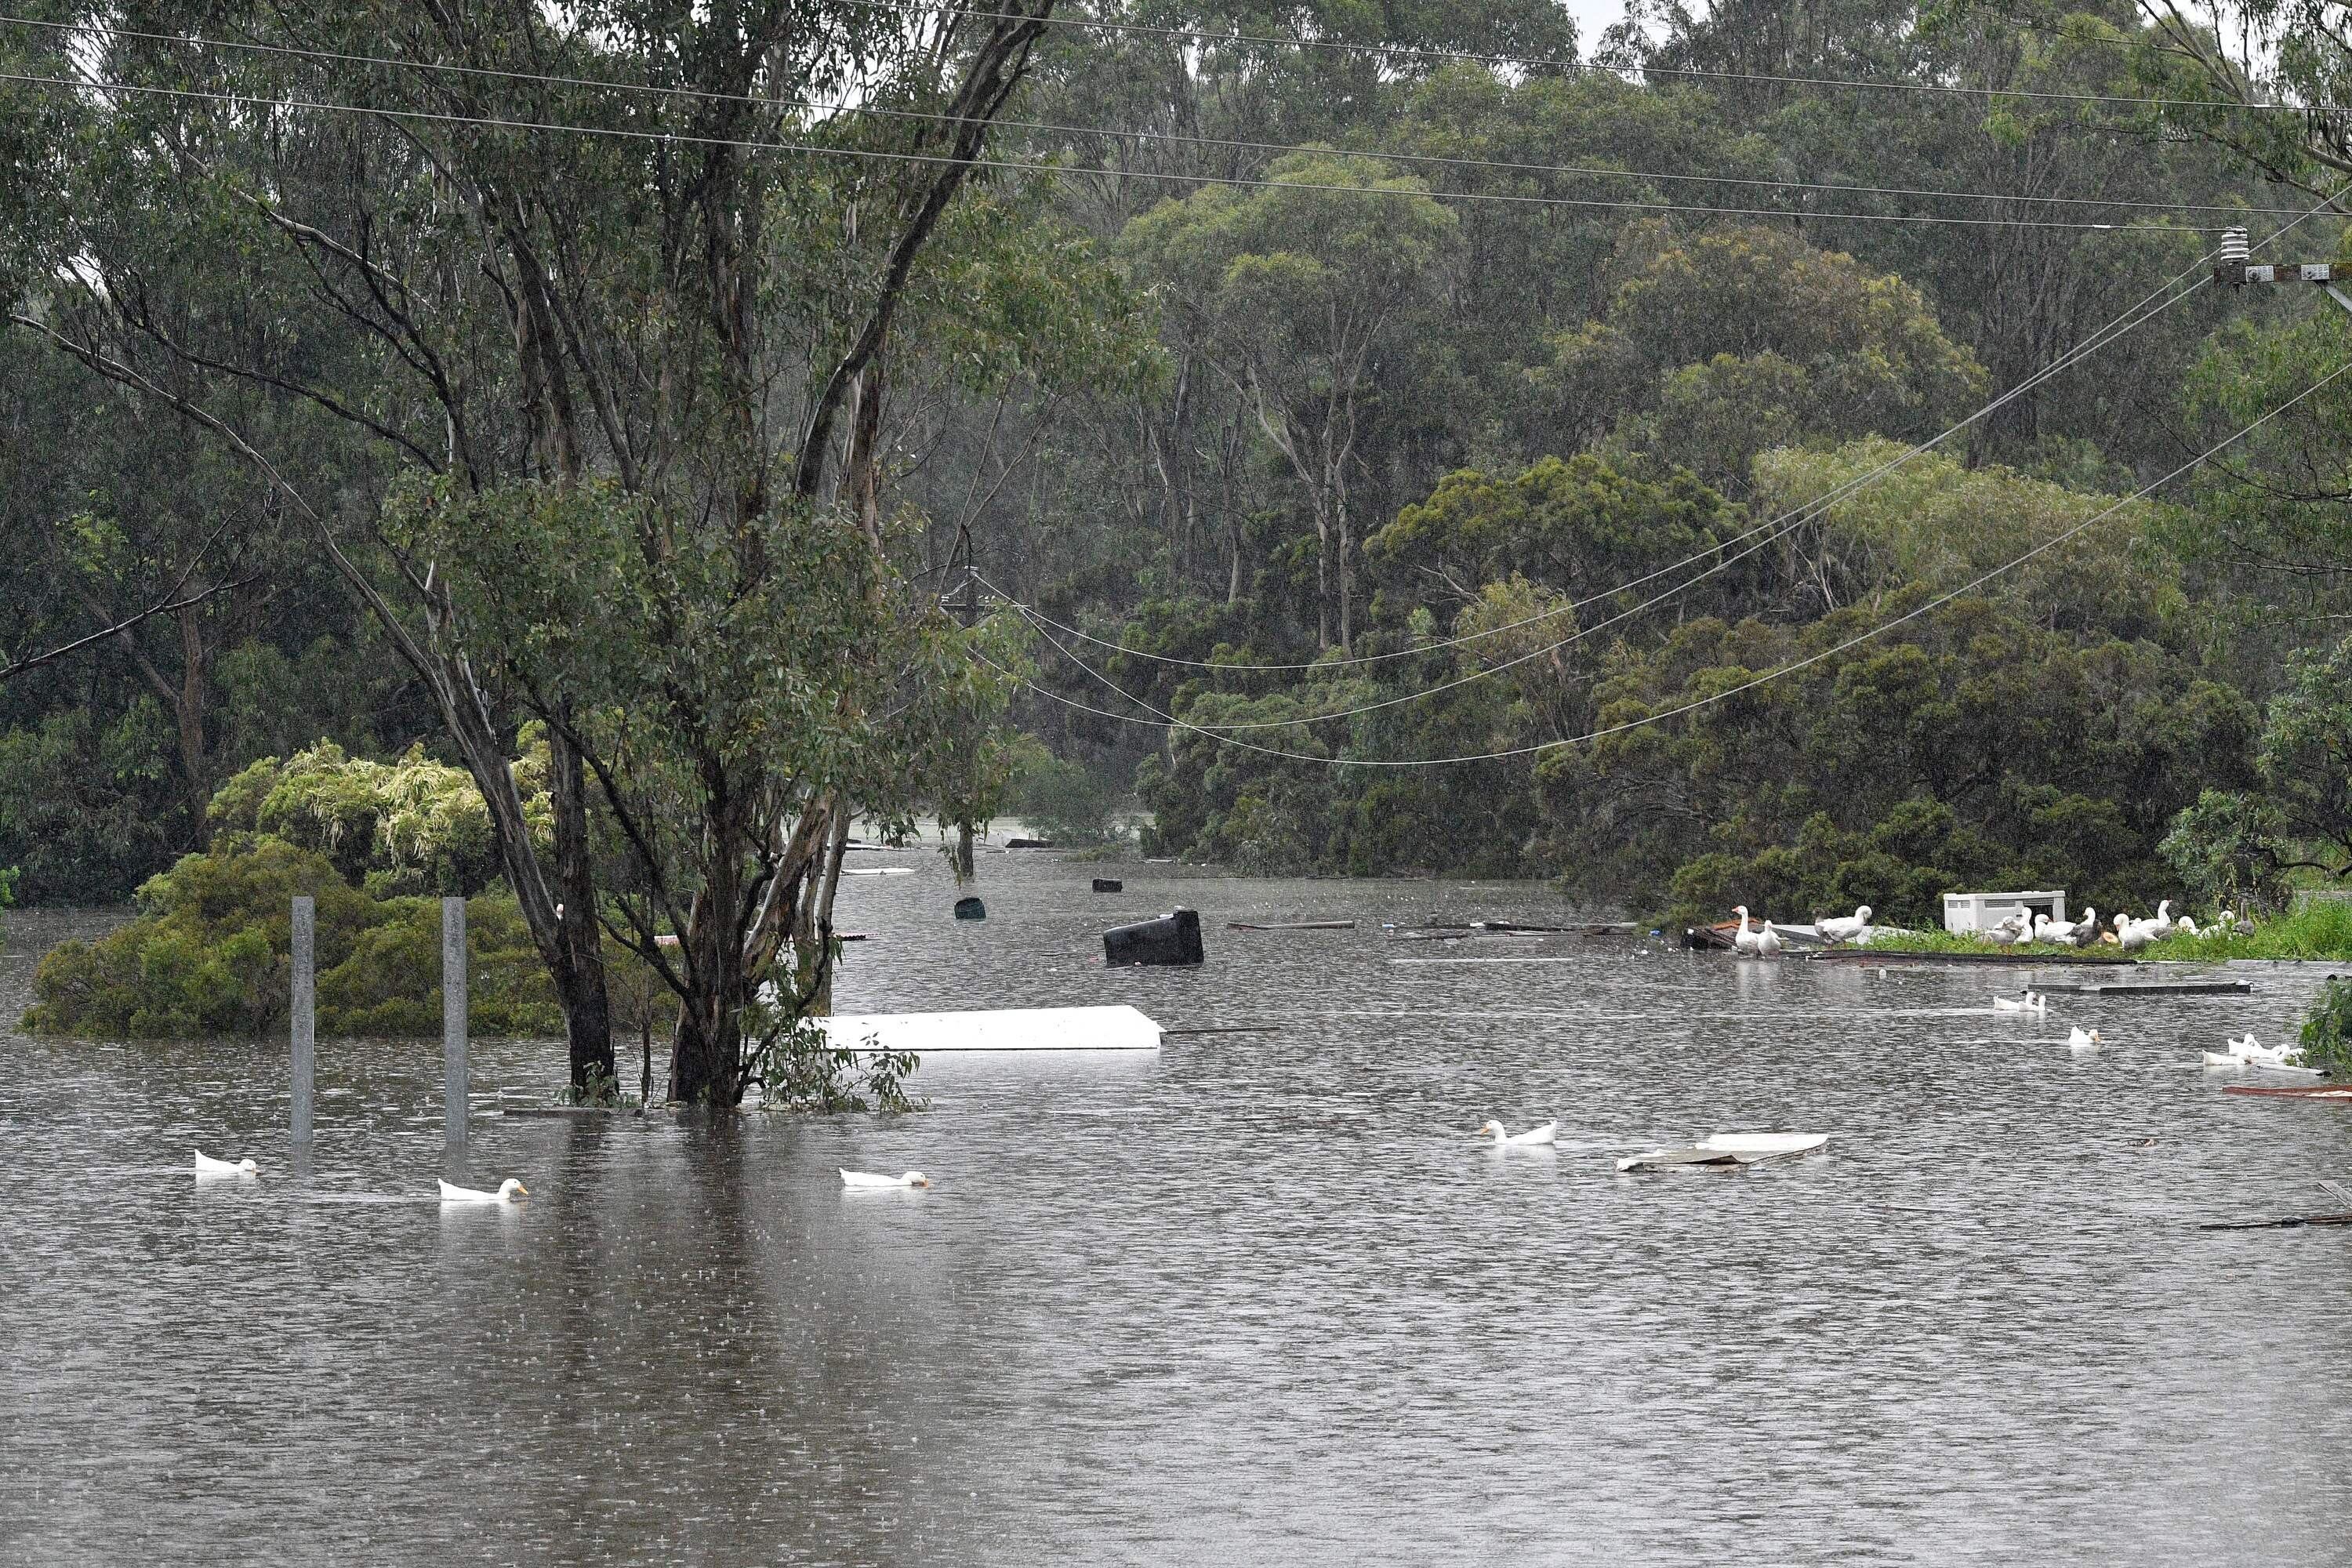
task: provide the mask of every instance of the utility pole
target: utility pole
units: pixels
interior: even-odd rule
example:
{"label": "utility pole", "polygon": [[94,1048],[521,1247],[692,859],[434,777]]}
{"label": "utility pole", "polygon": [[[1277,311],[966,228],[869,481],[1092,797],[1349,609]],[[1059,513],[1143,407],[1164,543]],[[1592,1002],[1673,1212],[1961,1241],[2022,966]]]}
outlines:
{"label": "utility pole", "polygon": [[[2247,229],[2241,227],[2225,229],[2219,258],[2212,271],[2215,281],[2235,288],[2250,284],[2302,283],[2316,285],[2348,313],[2352,313],[2352,300],[2339,286],[2335,268],[2330,263],[2272,264],[2252,264]],[[2352,281],[2351,276],[2341,281]]]}
{"label": "utility pole", "polygon": [[[957,542],[952,559],[961,559],[965,574],[952,610],[961,625],[968,633],[976,624],[979,612],[977,574],[973,564],[971,535],[968,523],[960,525]],[[952,864],[959,888],[974,879],[975,865],[971,822],[966,819],[956,824],[957,839]],[[975,740],[968,732],[965,738],[966,766],[976,773],[977,764]],[[976,777],[968,782],[976,784]]]}

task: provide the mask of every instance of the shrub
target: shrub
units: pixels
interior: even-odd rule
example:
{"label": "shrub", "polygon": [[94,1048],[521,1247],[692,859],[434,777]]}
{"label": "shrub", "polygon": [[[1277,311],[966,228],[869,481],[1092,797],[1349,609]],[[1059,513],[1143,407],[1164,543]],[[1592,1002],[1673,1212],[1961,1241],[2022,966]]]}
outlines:
{"label": "shrub", "polygon": [[[430,899],[374,899],[347,885],[326,856],[266,835],[229,834],[211,854],[188,856],[139,889],[137,919],[97,942],[68,941],[46,955],[35,975],[35,1004],[24,1019],[30,1031],[89,1037],[142,1038],[267,1035],[285,1026],[290,997],[291,899],[313,897],[320,1032],[430,1037],[440,1031],[438,906]],[[561,1019],[551,987],[510,897],[483,897],[469,901],[469,1019],[483,1034],[561,1032]]]}
{"label": "shrub", "polygon": [[2327,1070],[2340,1077],[2352,1071],[2352,983],[2330,976],[2299,1032],[2305,1064]]}

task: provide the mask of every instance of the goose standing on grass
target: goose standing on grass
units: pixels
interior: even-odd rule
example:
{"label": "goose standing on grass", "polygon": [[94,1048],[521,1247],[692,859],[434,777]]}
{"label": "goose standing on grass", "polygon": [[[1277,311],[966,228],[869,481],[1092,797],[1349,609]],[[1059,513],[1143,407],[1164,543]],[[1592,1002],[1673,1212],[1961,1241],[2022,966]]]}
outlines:
{"label": "goose standing on grass", "polygon": [[2013,910],[2010,915],[1980,933],[1997,945],[2005,947],[2012,945],[2030,935],[2021,910]]}
{"label": "goose standing on grass", "polygon": [[1834,917],[1816,920],[1816,929],[1826,942],[1851,942],[1868,927],[1873,911],[1871,905],[1859,905],[1852,916]]}
{"label": "goose standing on grass", "polygon": [[2099,931],[2095,907],[2086,905],[2082,918],[2074,923],[2074,928],[2069,940],[2072,945],[2079,948],[2090,946],[2097,941]]}
{"label": "goose standing on grass", "polygon": [[1735,950],[1742,954],[1752,956],[1758,952],[1758,933],[1751,930],[1749,912],[1746,906],[1736,906],[1734,910],[1739,917],[1739,925],[1734,936]]}
{"label": "goose standing on grass", "polygon": [[2070,1050],[2079,1053],[2098,1051],[2105,1042],[2096,1029],[2086,1031],[2078,1026],[2072,1028],[2068,1041]]}
{"label": "goose standing on grass", "polygon": [[225,1161],[205,1156],[200,1150],[194,1152],[194,1171],[200,1175],[236,1176],[254,1176],[258,1174],[257,1163],[249,1157],[235,1162]]}
{"label": "goose standing on grass", "polygon": [[1524,1146],[1549,1145],[1556,1142],[1557,1121],[1549,1121],[1515,1135],[1507,1133],[1500,1121],[1488,1120],[1475,1135],[1483,1141],[1490,1141],[1496,1146]]}
{"label": "goose standing on grass", "polygon": [[460,1187],[443,1180],[438,1183],[439,1199],[445,1204],[490,1204],[511,1205],[518,1196],[528,1196],[528,1190],[519,1179],[508,1178],[493,1192]]}
{"label": "goose standing on grass", "polygon": [[2135,953],[2146,949],[2156,938],[2156,932],[2149,921],[2132,921],[2126,917],[2118,917],[2118,943],[2126,953]]}
{"label": "goose standing on grass", "polygon": [[858,1172],[837,1168],[843,1185],[853,1188],[929,1188],[931,1184],[929,1179],[919,1171],[908,1171],[898,1176]]}

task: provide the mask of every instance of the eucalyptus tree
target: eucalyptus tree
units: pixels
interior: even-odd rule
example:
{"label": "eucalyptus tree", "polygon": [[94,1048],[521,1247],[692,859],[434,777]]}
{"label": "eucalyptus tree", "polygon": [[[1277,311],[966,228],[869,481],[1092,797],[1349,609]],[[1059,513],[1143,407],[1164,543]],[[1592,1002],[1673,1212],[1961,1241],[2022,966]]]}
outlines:
{"label": "eucalyptus tree", "polygon": [[[921,779],[924,720],[984,704],[991,689],[892,577],[876,484],[883,356],[1043,30],[1052,0],[911,17],[855,0],[754,0],[682,9],[620,0],[448,5],[96,5],[23,49],[10,119],[12,322],[168,410],[263,474],[432,692],[444,731],[486,800],[504,870],[564,1006],[575,1082],[613,1076],[600,923],[656,970],[680,1003],[668,1086],[677,1099],[733,1103],[748,1087],[742,1016],[782,952],[823,950],[837,861],[858,809],[895,810]],[[535,853],[512,765],[521,718],[543,721],[551,740],[552,851]],[[245,410],[256,388],[274,400],[267,420]]]}
{"label": "eucalyptus tree", "polygon": [[1354,626],[1353,561],[1360,520],[1353,495],[1366,458],[1359,445],[1376,392],[1379,353],[1396,345],[1412,306],[1439,289],[1459,230],[1456,220],[1419,182],[1373,160],[1306,152],[1274,163],[1264,187],[1245,193],[1218,185],[1163,205],[1130,224],[1121,244],[1141,275],[1164,292],[1166,318],[1201,363],[1228,384],[1299,485],[1316,533],[1318,644],[1348,646]]}

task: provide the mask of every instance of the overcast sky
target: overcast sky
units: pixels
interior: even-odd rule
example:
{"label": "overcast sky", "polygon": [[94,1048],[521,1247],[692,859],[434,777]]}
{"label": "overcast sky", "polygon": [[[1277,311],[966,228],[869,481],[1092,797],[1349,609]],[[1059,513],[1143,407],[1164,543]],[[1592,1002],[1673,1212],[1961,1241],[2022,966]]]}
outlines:
{"label": "overcast sky", "polygon": [[1565,7],[1576,19],[1580,49],[1588,53],[1597,45],[1602,32],[1621,18],[1622,8],[1622,0],[1560,0]]}

